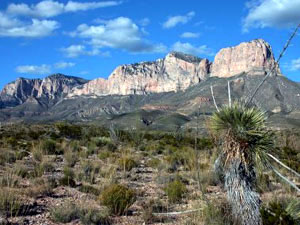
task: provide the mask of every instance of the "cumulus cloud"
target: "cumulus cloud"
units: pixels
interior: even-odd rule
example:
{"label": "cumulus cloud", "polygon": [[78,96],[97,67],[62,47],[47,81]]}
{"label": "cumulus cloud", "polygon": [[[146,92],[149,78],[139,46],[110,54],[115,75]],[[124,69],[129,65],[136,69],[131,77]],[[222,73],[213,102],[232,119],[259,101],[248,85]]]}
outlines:
{"label": "cumulus cloud", "polygon": [[55,21],[49,20],[44,20],[32,19],[32,22],[28,24],[16,20],[15,23],[13,20],[11,23],[7,22],[6,23],[2,21],[2,24],[0,21],[0,36],[7,37],[29,37],[31,38],[48,36],[49,35],[55,30],[59,28],[59,23]]}
{"label": "cumulus cloud", "polygon": [[51,66],[44,64],[39,66],[31,65],[27,65],[19,66],[16,68],[16,72],[24,74],[38,74],[43,75],[51,73]]}
{"label": "cumulus cloud", "polygon": [[211,56],[215,54],[212,49],[208,48],[206,45],[196,46],[193,45],[189,43],[176,42],[172,47],[172,50],[181,52],[194,55],[200,56],[202,55]]}
{"label": "cumulus cloud", "polygon": [[94,48],[91,50],[86,50],[86,46],[82,45],[72,45],[70,46],[65,48],[61,48],[61,50],[65,55],[66,57],[71,58],[75,58],[81,55],[86,55],[93,56],[100,55],[105,56],[109,56],[109,53],[105,52],[105,53],[100,52],[100,50],[96,48]]}
{"label": "cumulus cloud", "polygon": [[290,70],[293,71],[300,71],[300,58],[296,59],[295,59],[291,61]]}
{"label": "cumulus cloud", "polygon": [[163,23],[163,28],[167,29],[172,28],[178,25],[179,24],[185,24],[191,20],[195,15],[195,12],[192,11],[186,14],[187,15],[182,15],[172,16],[167,19],[168,20]]}
{"label": "cumulus cloud", "polygon": [[43,17],[47,18],[52,17],[59,15],[63,13],[72,12],[83,11],[100,8],[119,5],[122,2],[118,1],[112,1],[92,2],[88,2],[80,3],[82,2],[69,1],[65,4],[56,1],[50,0],[45,0],[40,2],[35,5],[34,4],[30,5],[23,3],[17,4],[13,3],[9,4],[6,10],[7,13],[13,15],[24,16],[39,17]]}
{"label": "cumulus cloud", "polygon": [[187,32],[183,32],[185,33],[182,33],[180,37],[183,38],[198,38],[200,35],[200,33]]}
{"label": "cumulus cloud", "polygon": [[243,31],[246,32],[251,28],[279,27],[281,28],[285,27],[289,27],[298,24],[300,20],[300,15],[299,11],[300,7],[300,0],[255,0],[253,1],[247,2],[246,6],[249,10],[248,14],[243,20]]}
{"label": "cumulus cloud", "polygon": [[51,65],[46,64],[38,65],[22,65],[15,68],[17,69],[15,69],[17,73],[26,74],[34,74],[45,75],[50,74],[52,73],[52,69],[64,69],[72,67],[76,66],[75,65],[75,63],[71,62],[66,62],[62,61]]}
{"label": "cumulus cloud", "polygon": [[120,17],[110,20],[104,21],[99,25],[95,26],[91,26],[84,24],[79,25],[75,31],[69,34],[73,37],[81,37],[79,38],[87,39],[92,46],[97,49],[106,47],[110,48],[114,48],[121,49],[134,53],[157,52],[166,52],[166,47],[161,44],[153,44],[149,41],[143,38],[144,33],[131,19],[124,17]]}
{"label": "cumulus cloud", "polygon": [[75,66],[75,63],[69,62],[59,62],[55,64],[54,63],[54,67],[58,69],[63,69],[73,67]]}

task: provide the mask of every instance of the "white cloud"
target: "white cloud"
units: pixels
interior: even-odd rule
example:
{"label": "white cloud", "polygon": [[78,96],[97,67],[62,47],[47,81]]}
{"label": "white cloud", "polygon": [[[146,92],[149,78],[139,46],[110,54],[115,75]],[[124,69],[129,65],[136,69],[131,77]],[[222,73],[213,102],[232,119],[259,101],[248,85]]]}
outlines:
{"label": "white cloud", "polygon": [[144,18],[140,20],[139,23],[141,26],[148,26],[150,23],[150,19],[148,18]]}
{"label": "white cloud", "polygon": [[198,46],[193,46],[192,44],[188,43],[177,42],[172,46],[172,50],[189,54],[200,56],[202,55],[211,56],[215,54],[212,50],[205,45]]}
{"label": "white cloud", "polygon": [[39,74],[43,75],[51,73],[51,66],[44,64],[40,66],[31,65],[27,65],[19,66],[16,68],[16,72],[26,74]]}
{"label": "white cloud", "polygon": [[8,28],[17,26],[21,24],[21,23],[18,19],[14,18],[12,18],[1,12],[0,13],[0,29],[3,28]]}
{"label": "white cloud", "polygon": [[19,24],[16,20],[16,22],[6,26],[3,26],[6,24],[0,24],[0,36],[11,37],[28,37],[33,38],[38,37],[42,37],[50,35],[54,30],[59,28],[59,23],[55,21],[49,20],[44,20],[32,19],[32,20],[31,24],[26,24],[19,22]]}
{"label": "white cloud", "polygon": [[59,62],[55,64],[54,63],[54,67],[58,69],[63,69],[73,67],[75,66],[75,63],[69,62]]}
{"label": "white cloud", "polygon": [[195,15],[195,12],[192,11],[185,15],[180,15],[169,17],[168,20],[163,23],[163,28],[168,29],[168,28],[172,28],[178,25],[179,24],[185,24],[191,20]]}
{"label": "white cloud", "polygon": [[30,5],[23,3],[18,4],[12,3],[8,5],[6,12],[9,14],[19,16],[45,17],[46,18],[53,17],[59,15],[63,13],[80,11],[84,11],[94,9],[112,6],[115,6],[121,4],[121,2],[117,1],[90,2],[81,3],[81,2],[68,1],[67,4],[64,4],[56,1],[50,0],[45,0],[40,2],[35,5]]}
{"label": "white cloud", "polygon": [[182,33],[180,37],[183,38],[198,38],[200,35],[200,33],[187,32],[183,32],[185,33]]}
{"label": "white cloud", "polygon": [[65,48],[61,48],[61,50],[65,55],[66,57],[71,58],[75,58],[81,55],[86,55],[93,56],[100,55],[105,56],[109,56],[109,53],[105,52],[104,53],[100,52],[100,50],[96,48],[91,49],[93,50],[88,51],[84,45],[72,45],[70,46]]}
{"label": "white cloud", "polygon": [[293,71],[300,71],[300,58],[296,59],[295,59],[291,61],[290,70]]}
{"label": "white cloud", "polygon": [[131,19],[124,17],[120,17],[111,20],[103,21],[101,25],[93,26],[89,26],[86,24],[82,24],[77,27],[76,31],[69,33],[73,37],[78,37],[88,39],[90,44],[95,48],[105,48],[103,47],[122,49],[134,53],[157,52],[165,52],[166,48],[164,45],[160,44],[155,45],[148,41],[143,38],[144,33]]}
{"label": "white cloud", "polygon": [[243,20],[243,31],[246,32],[251,28],[279,27],[289,27],[298,24],[300,20],[300,15],[299,11],[300,7],[300,0],[254,0],[256,1],[251,1],[246,4],[246,6],[249,10],[248,14]]}

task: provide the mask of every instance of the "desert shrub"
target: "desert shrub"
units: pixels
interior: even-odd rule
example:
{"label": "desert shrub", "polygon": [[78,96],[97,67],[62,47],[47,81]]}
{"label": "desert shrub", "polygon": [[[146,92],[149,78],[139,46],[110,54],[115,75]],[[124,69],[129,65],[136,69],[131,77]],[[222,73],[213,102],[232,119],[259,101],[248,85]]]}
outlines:
{"label": "desert shrub", "polygon": [[113,215],[124,215],[127,211],[130,206],[136,201],[136,196],[135,192],[131,189],[125,186],[117,184],[113,184],[104,189],[100,196],[100,200],[103,205],[107,206],[110,211]]}
{"label": "desert shrub", "polygon": [[56,186],[50,181],[52,180],[45,180],[40,178],[36,178],[38,179],[35,179],[32,186],[30,186],[24,190],[24,192],[26,195],[27,196],[35,198],[45,196],[51,196],[52,192],[53,194],[53,188]]}
{"label": "desert shrub", "polygon": [[14,188],[19,186],[19,179],[15,174],[13,170],[7,170],[9,171],[5,171],[2,175],[1,173],[0,180],[0,185],[1,187],[5,187]]}
{"label": "desert shrub", "polygon": [[27,165],[17,163],[14,166],[14,173],[18,176],[22,178],[28,177],[29,173],[29,168],[25,166]]}
{"label": "desert shrub", "polygon": [[176,203],[181,201],[184,195],[187,191],[185,184],[183,183],[178,179],[176,179],[176,180],[168,184],[164,189],[165,193],[167,194],[168,198],[171,203]]}
{"label": "desert shrub", "polygon": [[67,150],[66,152],[65,150],[64,157],[64,158],[67,164],[67,166],[71,167],[75,166],[76,162],[77,164],[78,158],[78,154],[74,152],[70,151],[72,150]]}
{"label": "desert shrub", "polygon": [[43,153],[38,147],[34,146],[32,150],[32,154],[35,161],[41,162],[43,159]]}
{"label": "desert shrub", "polygon": [[143,208],[142,215],[143,221],[147,224],[151,224],[156,222],[160,222],[160,223],[164,222],[162,218],[159,218],[152,214],[155,213],[163,213],[168,212],[168,208],[167,207],[162,201],[158,200],[154,201],[156,200],[151,199],[143,204]]}
{"label": "desert shrub", "polygon": [[16,156],[14,152],[6,150],[2,150],[1,148],[0,153],[0,165],[5,165],[5,163],[7,163],[11,164],[15,162],[16,160]]}
{"label": "desert shrub", "polygon": [[50,161],[45,161],[41,163],[40,166],[42,171],[45,172],[49,172],[47,173],[53,172],[55,171],[55,167],[53,163]]}
{"label": "desert shrub", "polygon": [[17,146],[18,144],[17,138],[15,137],[10,137],[6,139],[7,144],[11,147],[13,148]]}
{"label": "desert shrub", "polygon": [[50,139],[47,139],[43,141],[41,145],[41,146],[43,153],[51,155],[56,154],[56,143],[55,141]]}
{"label": "desert shrub", "polygon": [[158,168],[158,166],[159,166],[161,162],[160,159],[156,158],[152,158],[147,162],[147,166],[154,168]]}
{"label": "desert shrub", "polygon": [[260,211],[263,222],[264,225],[294,225],[298,224],[296,222],[291,215],[289,215],[285,208],[283,203],[277,200],[274,200],[270,202],[267,207],[265,206],[262,207]]}
{"label": "desert shrub", "polygon": [[31,154],[29,152],[22,150],[17,152],[16,153],[16,158],[17,160],[21,160],[25,157],[29,156]]}
{"label": "desert shrub", "polygon": [[103,147],[111,143],[111,139],[107,137],[100,137],[95,140],[97,148],[98,147]]}
{"label": "desert shrub", "polygon": [[113,153],[109,151],[107,151],[101,150],[99,154],[98,153],[98,158],[102,160],[105,160],[113,156]]}
{"label": "desert shrub", "polygon": [[105,211],[92,208],[86,208],[82,210],[80,217],[80,222],[84,225],[110,225],[111,223],[109,218],[109,214]]}
{"label": "desert shrub", "polygon": [[15,216],[19,214],[21,209],[22,203],[20,199],[20,198],[15,191],[9,188],[1,188],[0,191],[0,212],[6,217],[10,217]]}
{"label": "desert shrub", "polygon": [[50,209],[50,215],[53,222],[58,223],[68,223],[72,221],[80,218],[81,210],[73,203],[68,202],[60,206]]}
{"label": "desert shrub", "polygon": [[118,164],[120,169],[122,169],[126,171],[130,171],[134,168],[138,166],[137,162],[132,158],[128,157],[124,156],[126,157],[122,157],[121,160],[120,158]]}
{"label": "desert shrub", "polygon": [[81,167],[81,172],[78,177],[81,180],[83,180],[90,183],[94,183],[95,181],[96,175],[99,174],[100,170],[100,166],[97,164],[90,161],[83,161]]}
{"label": "desert shrub", "polygon": [[274,189],[274,185],[273,187],[272,182],[269,175],[268,174],[260,173],[259,173],[257,177],[257,190],[261,193],[265,192],[266,191],[271,191]]}
{"label": "desert shrub", "polygon": [[76,187],[76,183],[74,179],[73,178],[75,175],[72,169],[68,167],[65,167],[63,173],[64,173],[63,177],[59,179],[59,184],[63,186],[65,186]]}
{"label": "desert shrub", "polygon": [[85,193],[92,194],[96,196],[98,196],[100,194],[100,190],[91,185],[82,185],[79,187],[79,191]]}
{"label": "desert shrub", "polygon": [[115,152],[118,148],[116,144],[114,143],[110,143],[107,145],[107,149],[112,152]]}
{"label": "desert shrub", "polygon": [[70,138],[78,139],[82,137],[82,129],[81,127],[77,125],[73,125],[65,123],[58,123],[57,122],[56,127],[59,131],[59,134],[62,136]]}
{"label": "desert shrub", "polygon": [[241,224],[237,221],[235,221],[232,215],[231,208],[227,201],[226,200],[218,201],[218,203],[215,199],[214,201],[208,201],[208,204],[204,207],[203,212],[203,214],[204,224],[217,225],[236,225]]}

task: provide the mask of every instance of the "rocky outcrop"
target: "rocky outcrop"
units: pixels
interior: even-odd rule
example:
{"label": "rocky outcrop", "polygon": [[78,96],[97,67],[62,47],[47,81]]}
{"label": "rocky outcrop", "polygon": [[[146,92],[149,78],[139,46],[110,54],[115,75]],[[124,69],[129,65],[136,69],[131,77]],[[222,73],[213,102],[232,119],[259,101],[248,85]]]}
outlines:
{"label": "rocky outcrop", "polygon": [[[265,41],[261,39],[257,39],[249,42],[244,42],[238,45],[238,46],[221,49],[217,54],[211,68],[211,76],[224,77],[230,77],[244,72],[247,73],[251,72],[251,74],[256,75],[263,75],[267,72],[276,64],[272,50],[270,45]],[[276,73],[280,75],[280,70],[278,65],[276,65]]]}
{"label": "rocky outcrop", "polygon": [[21,78],[5,86],[0,95],[0,107],[7,106],[12,106],[24,103],[30,97],[51,101],[62,97],[71,98],[75,98],[79,96],[87,96],[92,97],[112,95],[132,95],[130,94],[144,95],[150,93],[157,93],[184,90],[191,86],[195,85],[211,76],[222,77],[229,77],[243,73],[247,73],[251,75],[264,75],[275,65],[277,74],[279,74],[280,70],[274,59],[271,47],[268,43],[261,39],[257,39],[249,42],[244,42],[237,46],[228,48],[221,49],[217,54],[213,63],[208,60],[177,52],[171,52],[165,58],[150,62],[145,62],[118,66],[107,79],[99,78],[88,82],[83,79],[58,74],[47,77],[42,80],[38,79],[33,80]]}
{"label": "rocky outcrop", "polygon": [[141,94],[166,92],[184,90],[190,86],[198,83],[202,80],[206,79],[209,73],[210,63],[207,59],[201,59],[197,57],[176,52],[171,52],[163,59],[159,59],[153,62],[145,62],[134,64],[119,66],[114,70],[107,80],[100,78],[89,82],[79,87],[74,88],[68,96],[71,97],[85,95],[94,95],[98,96],[107,95],[118,95]]}
{"label": "rocky outcrop", "polygon": [[25,102],[37,102],[37,99],[42,99],[48,101],[54,100],[63,97],[68,93],[76,86],[82,85],[88,81],[81,78],[67,76],[60,74],[55,74],[42,79],[33,79],[19,78],[15,81],[8,84],[4,87],[0,94],[1,107],[15,106],[21,104]]}

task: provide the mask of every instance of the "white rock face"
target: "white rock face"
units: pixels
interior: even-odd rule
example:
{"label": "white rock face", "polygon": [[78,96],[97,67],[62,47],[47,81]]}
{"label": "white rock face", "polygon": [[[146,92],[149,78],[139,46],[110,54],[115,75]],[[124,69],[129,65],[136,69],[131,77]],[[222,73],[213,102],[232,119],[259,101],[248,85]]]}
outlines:
{"label": "white rock face", "polygon": [[65,95],[70,92],[72,88],[76,86],[81,85],[87,82],[86,80],[79,78],[67,76],[60,74],[56,74],[50,76],[43,79],[33,79],[19,78],[14,82],[7,84],[0,93],[0,100],[3,102],[11,102],[12,105],[21,104],[27,101],[33,101],[32,97],[33,98],[40,98],[44,97],[48,100],[59,98]]}
{"label": "white rock face", "polygon": [[8,102],[10,106],[24,103],[30,97],[49,100],[57,99],[62,97],[71,98],[78,96],[91,96],[93,97],[111,95],[125,95],[136,94],[141,95],[151,93],[157,93],[184,90],[193,85],[195,85],[211,76],[224,77],[230,77],[244,72],[253,75],[264,75],[276,64],[276,73],[280,74],[279,66],[275,62],[271,47],[268,43],[261,39],[245,42],[233,47],[221,49],[217,54],[213,63],[206,59],[201,59],[197,57],[177,52],[171,52],[165,58],[157,60],[153,62],[145,62],[127,65],[121,65],[114,70],[108,79],[99,78],[88,82],[80,78],[65,76],[61,74],[52,75],[42,80],[38,79],[29,79],[21,78],[5,86],[0,95],[0,107],[4,105]]}
{"label": "white rock face", "polygon": [[[266,71],[269,71],[276,63],[274,59],[273,53],[270,45],[262,39],[259,39],[248,42],[244,42],[238,45],[238,46],[221,49],[215,57],[215,59],[212,65],[211,76],[224,77],[230,77],[239,74],[243,72],[252,72],[253,75],[264,75]],[[280,74],[280,71],[278,65],[276,65],[276,72]]]}
{"label": "white rock face", "polygon": [[203,59],[177,52],[172,52],[163,59],[159,59],[154,62],[144,62],[136,64],[124,65],[117,67],[112,73],[107,80],[100,78],[89,82],[80,87],[75,87],[68,96],[69,97],[84,95],[111,95],[115,94],[118,95],[141,94],[165,92],[181,90],[184,90],[190,86],[198,83],[202,80],[206,79],[209,73],[210,63],[207,59]]}

